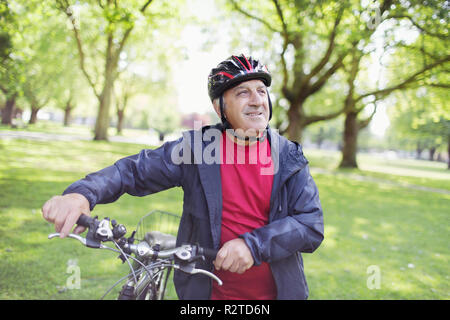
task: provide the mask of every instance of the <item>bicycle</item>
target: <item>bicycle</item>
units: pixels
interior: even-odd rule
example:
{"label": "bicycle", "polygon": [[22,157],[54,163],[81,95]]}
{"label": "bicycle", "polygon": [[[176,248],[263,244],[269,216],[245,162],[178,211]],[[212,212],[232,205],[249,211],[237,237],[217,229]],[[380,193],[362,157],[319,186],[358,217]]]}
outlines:
{"label": "bicycle", "polygon": [[[71,233],[67,237],[77,240],[89,248],[109,250],[118,253],[123,263],[127,263],[130,269],[130,273],[120,279],[109,288],[101,298],[102,299],[122,282],[126,281],[119,294],[118,300],[163,300],[170,273],[173,268],[189,274],[204,274],[222,285],[222,281],[214,274],[206,270],[194,268],[197,260],[207,258],[212,259],[216,258],[217,250],[204,248],[194,244],[186,244],[176,247],[176,238],[173,234],[173,230],[154,230],[148,231],[147,220],[158,213],[166,217],[174,219],[180,219],[175,215],[164,211],[154,210],[139,220],[136,228],[129,237],[126,237],[127,231],[125,226],[107,218],[100,220],[96,217],[92,217],[82,214],[76,224],[86,227],[88,231],[85,238],[79,235]],[[60,233],[53,233],[48,236],[48,240],[59,237]],[[115,245],[115,249],[105,245],[104,242],[111,242]]]}

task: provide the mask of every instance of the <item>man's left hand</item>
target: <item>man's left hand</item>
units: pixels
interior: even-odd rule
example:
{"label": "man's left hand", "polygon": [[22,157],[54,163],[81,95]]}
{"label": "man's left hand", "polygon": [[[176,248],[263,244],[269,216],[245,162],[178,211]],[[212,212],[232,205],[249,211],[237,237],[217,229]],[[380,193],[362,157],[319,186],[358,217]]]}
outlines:
{"label": "man's left hand", "polygon": [[225,243],[222,247],[218,252],[215,260],[213,263],[217,271],[218,270],[223,270],[232,272],[236,272],[241,274],[254,265],[254,261],[251,252],[244,240],[240,238],[236,238]]}

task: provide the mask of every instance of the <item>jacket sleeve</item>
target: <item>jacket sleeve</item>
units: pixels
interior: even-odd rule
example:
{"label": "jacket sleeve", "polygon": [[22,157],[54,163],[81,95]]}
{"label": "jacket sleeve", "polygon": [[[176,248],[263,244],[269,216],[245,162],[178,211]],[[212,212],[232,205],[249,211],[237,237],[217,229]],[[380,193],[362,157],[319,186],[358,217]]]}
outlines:
{"label": "jacket sleeve", "polygon": [[125,193],[136,196],[143,196],[161,191],[176,186],[180,186],[182,177],[182,166],[178,164],[173,163],[171,155],[173,150],[182,139],[166,143],[154,150],[148,149],[143,150],[138,154],[124,158],[119,160],[113,165],[88,175],[84,178],[73,183],[62,194],[75,193],[79,193],[85,196],[89,200],[91,210],[98,204],[112,203]]}
{"label": "jacket sleeve", "polygon": [[245,240],[251,251],[256,265],[260,265],[262,261],[271,262],[288,257],[298,251],[311,253],[318,248],[324,237],[323,215],[317,187],[309,171],[309,167],[306,166],[287,181],[286,185],[287,191],[287,206],[288,213],[285,217],[273,221],[265,226],[244,234],[240,237]]}

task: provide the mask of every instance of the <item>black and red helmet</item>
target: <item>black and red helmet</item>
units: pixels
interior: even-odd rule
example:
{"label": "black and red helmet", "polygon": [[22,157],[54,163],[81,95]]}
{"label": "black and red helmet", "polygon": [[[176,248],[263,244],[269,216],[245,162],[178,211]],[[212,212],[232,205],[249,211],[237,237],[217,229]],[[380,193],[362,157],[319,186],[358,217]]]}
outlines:
{"label": "black and red helmet", "polygon": [[208,90],[211,100],[218,98],[227,90],[235,86],[244,81],[259,79],[263,81],[266,86],[269,87],[271,83],[271,76],[266,66],[251,57],[246,58],[243,54],[239,56],[232,56],[220,63],[217,67],[212,69],[208,78]]}
{"label": "black and red helmet", "polygon": [[[271,84],[271,76],[266,66],[260,63],[259,61],[241,54],[240,56],[234,56],[234,55],[223,61],[215,68],[213,68],[208,77],[208,91],[211,101],[217,98],[220,98],[220,110],[222,123],[227,127],[227,121],[224,114],[223,93],[227,90],[238,85],[239,83],[250,80],[261,80],[268,88]],[[269,120],[272,118],[272,103],[268,94],[269,110],[270,111]]]}

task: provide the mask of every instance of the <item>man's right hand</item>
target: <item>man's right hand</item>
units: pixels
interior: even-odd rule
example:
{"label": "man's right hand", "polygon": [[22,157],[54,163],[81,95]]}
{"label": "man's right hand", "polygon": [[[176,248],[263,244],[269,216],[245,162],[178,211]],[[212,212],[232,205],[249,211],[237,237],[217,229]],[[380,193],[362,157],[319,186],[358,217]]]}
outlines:
{"label": "man's right hand", "polygon": [[[55,230],[60,233],[60,237],[63,238],[67,236],[70,232],[80,216],[82,214],[90,215],[90,206],[88,200],[83,195],[76,193],[72,193],[61,196],[54,196],[43,205],[42,210],[43,218],[55,225]],[[85,227],[77,226],[73,232],[77,234],[81,233],[85,231]]]}

